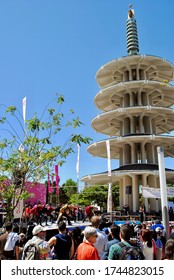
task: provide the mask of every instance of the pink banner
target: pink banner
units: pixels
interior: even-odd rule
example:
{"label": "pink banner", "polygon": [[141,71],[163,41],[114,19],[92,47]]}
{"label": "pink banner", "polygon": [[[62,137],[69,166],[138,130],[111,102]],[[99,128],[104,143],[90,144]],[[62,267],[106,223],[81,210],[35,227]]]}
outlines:
{"label": "pink banner", "polygon": [[35,204],[39,201],[41,201],[41,204],[45,204],[46,202],[46,185],[44,184],[36,183],[26,182],[26,188],[28,192],[32,194],[32,198],[31,196],[28,200],[25,201],[26,204],[30,202],[32,206],[33,205]]}
{"label": "pink banner", "polygon": [[59,194],[59,184],[60,178],[58,174],[58,165],[55,165],[55,169],[56,179],[56,194]]}

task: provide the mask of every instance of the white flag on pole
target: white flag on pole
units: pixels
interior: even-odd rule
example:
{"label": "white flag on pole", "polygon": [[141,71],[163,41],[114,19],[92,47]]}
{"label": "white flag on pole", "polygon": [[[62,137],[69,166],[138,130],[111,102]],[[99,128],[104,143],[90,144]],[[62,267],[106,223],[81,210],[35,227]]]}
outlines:
{"label": "white flag on pole", "polygon": [[108,176],[111,176],[111,164],[110,149],[110,141],[108,140],[106,140],[106,147],[107,151],[108,165]]}
{"label": "white flag on pole", "polygon": [[25,124],[26,116],[26,97],[24,97],[22,102],[23,108],[23,118]]}
{"label": "white flag on pole", "polygon": [[77,179],[79,179],[79,172],[80,158],[80,146],[81,145],[77,144],[78,154],[77,153],[77,158],[76,167]]}

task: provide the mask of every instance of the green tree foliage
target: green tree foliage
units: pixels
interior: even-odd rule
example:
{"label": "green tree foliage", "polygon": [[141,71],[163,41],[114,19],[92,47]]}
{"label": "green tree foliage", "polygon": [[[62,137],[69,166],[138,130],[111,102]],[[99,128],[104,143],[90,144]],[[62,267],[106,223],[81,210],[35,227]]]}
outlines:
{"label": "green tree foliage", "polygon": [[63,185],[62,183],[62,187],[60,189],[60,198],[59,196],[60,202],[64,204],[65,203],[70,202],[71,196],[75,194],[77,194],[77,183],[72,180],[73,179],[68,179]]}
{"label": "green tree foliage", "polygon": [[[71,154],[77,144],[89,144],[92,139],[88,137],[85,137],[78,133],[74,133],[74,130],[78,131],[78,130],[83,124],[78,117],[74,117],[74,111],[70,109],[70,119],[63,114],[63,105],[65,101],[63,95],[57,95],[56,98],[45,107],[41,116],[39,116],[35,113],[33,117],[25,121],[25,127],[23,124],[22,116],[15,106],[7,107],[1,104],[0,109],[1,114],[0,119],[0,177],[4,179],[4,176],[9,179],[8,184],[4,185],[3,180],[0,181],[0,189],[2,197],[8,196],[8,205],[10,205],[10,209],[7,209],[8,214],[13,211],[19,201],[20,200],[26,197],[25,181],[36,182],[44,180],[48,173],[56,163],[61,167],[66,160],[69,154]],[[66,140],[61,141],[61,134],[68,136]],[[16,193],[15,189],[19,189],[19,194]],[[51,103],[53,103],[55,107],[50,107]],[[15,204],[13,204],[14,198],[15,196]],[[5,138],[1,136],[5,134]]]}
{"label": "green tree foliage", "polygon": [[69,200],[71,196],[72,195],[77,193],[77,182],[75,182],[71,179],[69,179],[62,185],[62,189],[65,190],[63,191],[67,193],[68,199]]}
{"label": "green tree foliage", "polygon": [[[72,195],[70,199],[70,202],[76,205],[77,201],[79,205],[84,206],[92,204],[96,204],[106,210],[107,208],[108,190],[108,186],[89,186],[91,187],[86,187],[81,193]],[[112,188],[113,206],[114,208],[118,207],[119,203],[119,187],[117,186],[113,186]]]}
{"label": "green tree foliage", "polygon": [[64,187],[65,186],[77,186],[77,182],[75,182],[70,178],[71,179],[67,179],[65,183],[61,185]]}

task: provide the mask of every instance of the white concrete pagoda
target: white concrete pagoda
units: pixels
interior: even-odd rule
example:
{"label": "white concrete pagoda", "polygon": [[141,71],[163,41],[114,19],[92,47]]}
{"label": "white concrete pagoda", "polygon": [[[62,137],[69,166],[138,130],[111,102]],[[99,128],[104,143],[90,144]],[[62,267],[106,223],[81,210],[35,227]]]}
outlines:
{"label": "white concrete pagoda", "polygon": [[[129,204],[129,209],[135,213],[139,208],[139,193],[142,186],[146,187],[159,188],[159,172],[157,150],[158,145],[164,148],[164,157],[174,157],[174,137],[170,134],[174,129],[174,111],[172,107],[174,103],[174,88],[170,83],[174,78],[174,66],[163,58],[151,55],[143,55],[139,54],[139,47],[136,21],[134,17],[134,10],[130,7],[126,26],[127,30],[127,49],[128,55],[111,61],[100,68],[96,75],[97,82],[101,89],[94,99],[95,104],[102,112],[92,120],[91,124],[95,131],[101,133],[106,134],[109,138],[93,143],[89,146],[87,150],[91,155],[99,157],[107,158],[106,140],[110,141],[110,151],[111,159],[119,161],[119,168],[113,169],[109,177],[108,172],[86,175],[80,180],[88,185],[101,184],[118,184],[120,189],[120,209],[125,204]],[[145,199],[146,208],[158,212],[161,208],[160,200],[154,199]],[[174,170],[166,168],[166,178],[168,183],[173,183],[174,179]]]}

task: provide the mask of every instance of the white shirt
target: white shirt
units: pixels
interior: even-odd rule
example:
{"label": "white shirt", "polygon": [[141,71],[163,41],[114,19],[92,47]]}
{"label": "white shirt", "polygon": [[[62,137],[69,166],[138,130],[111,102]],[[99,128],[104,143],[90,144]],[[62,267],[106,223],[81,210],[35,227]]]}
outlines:
{"label": "white shirt", "polygon": [[147,242],[142,242],[140,243],[141,249],[145,257],[145,260],[153,260],[153,252],[154,248],[153,250],[153,244],[152,247],[147,247]]}
{"label": "white shirt", "polygon": [[97,232],[98,236],[96,242],[94,244],[95,247],[97,248],[100,259],[102,259],[102,256],[104,252],[106,243],[107,243],[107,236],[98,229],[97,228]]}

